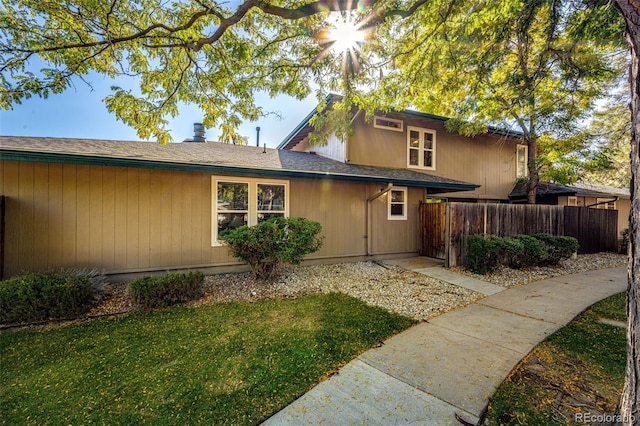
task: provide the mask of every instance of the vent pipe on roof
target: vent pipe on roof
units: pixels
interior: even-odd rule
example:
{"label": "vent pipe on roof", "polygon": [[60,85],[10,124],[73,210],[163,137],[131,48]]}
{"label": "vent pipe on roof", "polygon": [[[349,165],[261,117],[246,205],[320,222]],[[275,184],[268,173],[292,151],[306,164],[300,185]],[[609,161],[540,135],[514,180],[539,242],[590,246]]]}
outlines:
{"label": "vent pipe on roof", "polygon": [[207,142],[205,136],[205,128],[202,123],[194,123],[194,137],[185,139],[184,140],[183,142],[192,142],[203,143]]}
{"label": "vent pipe on roof", "polygon": [[261,130],[259,126],[257,127],[256,128],[256,146],[259,147],[260,134],[260,130]]}
{"label": "vent pipe on roof", "polygon": [[194,133],[193,142],[206,142],[205,133],[205,129],[202,123],[194,123]]}

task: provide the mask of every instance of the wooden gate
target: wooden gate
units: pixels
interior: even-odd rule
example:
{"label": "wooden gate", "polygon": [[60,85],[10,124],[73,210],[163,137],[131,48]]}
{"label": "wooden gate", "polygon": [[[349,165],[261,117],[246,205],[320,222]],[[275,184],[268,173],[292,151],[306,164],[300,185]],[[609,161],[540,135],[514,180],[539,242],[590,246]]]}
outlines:
{"label": "wooden gate", "polygon": [[446,239],[447,217],[446,219],[447,204],[443,202],[441,203],[427,203],[421,202],[419,210],[420,220],[420,238],[421,244],[420,251],[420,255],[444,260],[446,253]]}

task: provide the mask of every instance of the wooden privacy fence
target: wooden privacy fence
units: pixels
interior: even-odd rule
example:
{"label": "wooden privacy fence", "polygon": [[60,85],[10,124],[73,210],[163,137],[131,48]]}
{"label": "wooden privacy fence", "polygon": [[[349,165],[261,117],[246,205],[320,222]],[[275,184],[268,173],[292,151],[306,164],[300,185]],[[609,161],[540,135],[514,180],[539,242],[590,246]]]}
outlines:
{"label": "wooden privacy fence", "polygon": [[548,233],[554,235],[563,235],[576,237],[580,245],[579,253],[591,253],[603,251],[617,251],[617,211],[588,208],[550,205],[481,204],[471,203],[421,203],[420,210],[421,255],[444,259],[447,266],[464,265],[466,248],[466,236],[476,234],[496,235],[501,237],[522,234]]}

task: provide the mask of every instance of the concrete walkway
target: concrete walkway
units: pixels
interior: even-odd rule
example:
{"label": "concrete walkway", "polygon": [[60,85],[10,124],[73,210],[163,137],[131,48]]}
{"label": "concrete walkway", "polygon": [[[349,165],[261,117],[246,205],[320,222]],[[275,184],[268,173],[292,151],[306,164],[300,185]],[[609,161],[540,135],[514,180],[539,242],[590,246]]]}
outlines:
{"label": "concrete walkway", "polygon": [[266,421],[264,425],[351,425],[461,425],[455,418],[456,414],[468,422],[476,424],[486,409],[489,398],[521,359],[548,335],[569,322],[582,311],[597,301],[626,289],[626,268],[612,268],[548,279],[494,293],[468,306],[449,312],[417,325],[389,339],[380,347],[369,350],[344,367],[336,374]]}

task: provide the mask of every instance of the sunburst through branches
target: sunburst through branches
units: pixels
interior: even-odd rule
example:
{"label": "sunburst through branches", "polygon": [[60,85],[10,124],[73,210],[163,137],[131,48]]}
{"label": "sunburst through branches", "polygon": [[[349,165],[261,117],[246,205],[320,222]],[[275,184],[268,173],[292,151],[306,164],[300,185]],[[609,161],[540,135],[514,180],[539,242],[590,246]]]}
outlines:
{"label": "sunburst through branches", "polygon": [[363,23],[358,21],[358,14],[353,12],[336,12],[330,14],[326,21],[325,27],[318,33],[317,37],[320,43],[324,48],[319,56],[323,58],[329,55],[334,55],[342,60],[342,71],[346,74],[354,74],[358,72],[360,68],[361,54],[361,49],[368,36],[368,31],[362,28]]}

